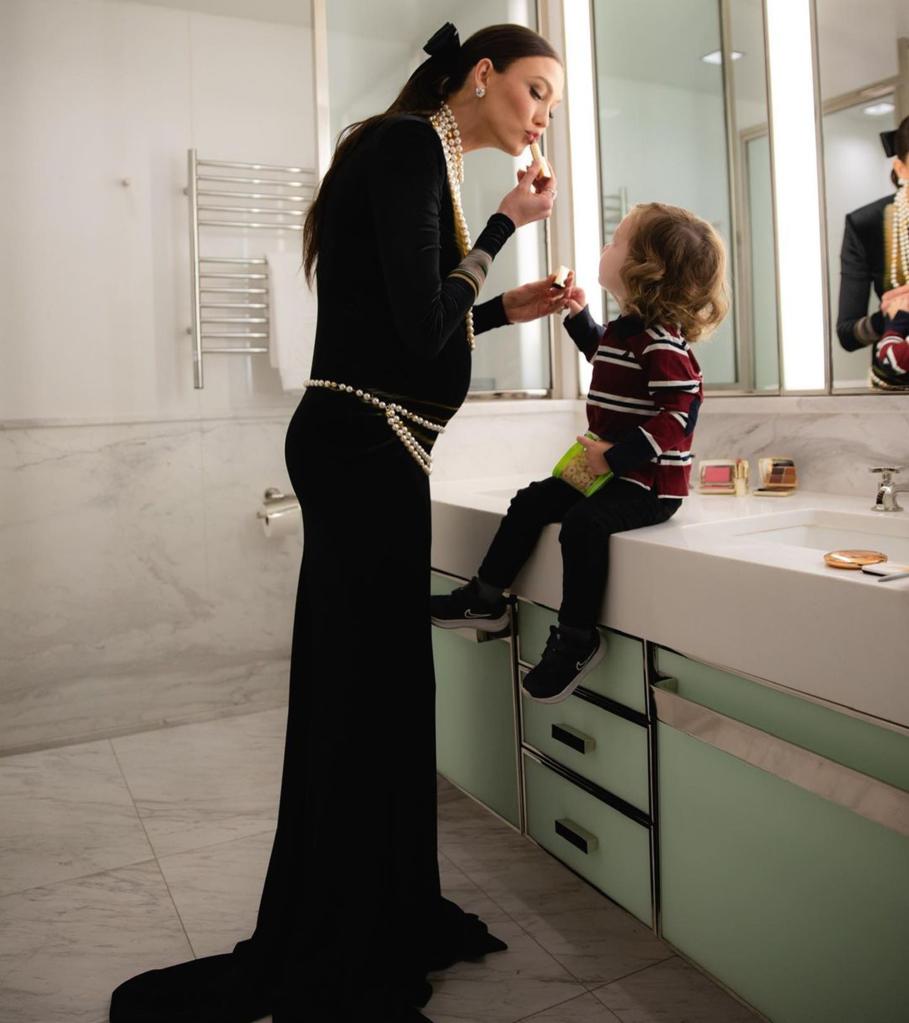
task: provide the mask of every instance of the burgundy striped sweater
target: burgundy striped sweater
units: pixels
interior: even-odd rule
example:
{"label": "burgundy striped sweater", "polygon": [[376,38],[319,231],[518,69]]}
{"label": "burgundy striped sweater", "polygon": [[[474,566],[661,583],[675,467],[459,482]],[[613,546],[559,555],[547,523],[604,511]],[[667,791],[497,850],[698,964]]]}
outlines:
{"label": "burgundy striped sweater", "polygon": [[570,336],[594,368],[587,400],[588,429],[615,445],[604,456],[615,476],[635,483],[662,498],[684,498],[687,494],[692,461],[691,440],[703,397],[703,376],[690,347],[676,327],[645,327],[644,321],[636,315],[619,316],[604,328],[593,320],[588,307],[563,321]]}

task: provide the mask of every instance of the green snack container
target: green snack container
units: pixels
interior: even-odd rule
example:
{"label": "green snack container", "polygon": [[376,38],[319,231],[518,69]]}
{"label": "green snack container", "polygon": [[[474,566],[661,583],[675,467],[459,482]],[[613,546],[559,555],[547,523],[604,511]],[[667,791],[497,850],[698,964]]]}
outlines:
{"label": "green snack container", "polygon": [[[586,459],[586,450],[579,442],[575,442],[558,461],[552,471],[553,476],[562,479],[586,496],[590,496],[597,491],[606,483],[615,475],[611,471],[600,475],[594,475],[588,467]],[[584,435],[591,439],[596,440],[601,440],[594,432],[588,431]]]}

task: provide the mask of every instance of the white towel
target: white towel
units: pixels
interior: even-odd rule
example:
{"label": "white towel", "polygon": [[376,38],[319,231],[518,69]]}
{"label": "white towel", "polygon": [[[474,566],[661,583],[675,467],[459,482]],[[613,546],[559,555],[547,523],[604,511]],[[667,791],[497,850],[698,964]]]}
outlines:
{"label": "white towel", "polygon": [[283,390],[287,391],[302,390],[304,380],[310,376],[317,320],[317,299],[307,284],[301,264],[302,258],[299,252],[266,252],[269,299],[269,356],[272,367],[279,370]]}

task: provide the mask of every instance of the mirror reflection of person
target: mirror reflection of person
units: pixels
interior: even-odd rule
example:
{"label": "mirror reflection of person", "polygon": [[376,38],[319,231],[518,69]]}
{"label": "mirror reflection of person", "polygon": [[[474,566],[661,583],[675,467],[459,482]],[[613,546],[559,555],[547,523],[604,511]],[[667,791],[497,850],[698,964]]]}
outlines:
{"label": "mirror reflection of person", "polygon": [[[893,158],[891,176],[896,192],[851,212],[846,216],[841,254],[841,278],[837,324],[837,333],[841,346],[848,351],[871,347],[870,384],[881,389],[909,390],[909,231],[909,117],[905,117],[896,130],[881,133],[882,145],[887,155]],[[878,312],[867,314],[871,286],[882,303]]]}

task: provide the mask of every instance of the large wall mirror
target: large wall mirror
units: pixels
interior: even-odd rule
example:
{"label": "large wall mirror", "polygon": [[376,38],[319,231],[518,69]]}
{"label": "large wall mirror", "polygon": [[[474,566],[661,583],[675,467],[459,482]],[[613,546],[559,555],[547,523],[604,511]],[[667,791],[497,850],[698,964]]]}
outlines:
{"label": "large wall mirror", "polygon": [[[871,368],[874,345],[886,325],[880,295],[904,280],[893,280],[890,253],[895,186],[891,180],[892,158],[886,154],[880,133],[894,130],[909,113],[909,4],[904,0],[816,0],[816,27],[822,125],[822,144],[825,190],[832,384],[835,391],[862,391],[878,384],[880,376],[872,380]],[[898,385],[893,378],[883,381],[888,391]],[[909,380],[900,390],[909,392]]]}
{"label": "large wall mirror", "polygon": [[[357,0],[331,0],[325,4],[328,34],[328,87],[332,149],[342,128],[388,107],[412,71],[428,56],[421,51],[424,43],[445,21],[454,20],[462,42],[481,27],[512,21],[537,29],[536,4],[530,0],[470,0],[454,10],[445,0],[396,0],[373,6]],[[480,336],[473,358],[470,394],[475,398],[513,394],[517,396],[545,396],[551,389],[550,321],[543,319]],[[462,199],[464,212],[475,238],[504,195],[515,184],[515,171],[529,162],[529,154],[516,160],[499,151],[485,150],[466,154]],[[517,285],[543,278],[548,272],[546,226],[539,224],[522,228],[497,257],[481,296],[481,301]]]}
{"label": "large wall mirror", "polygon": [[[780,388],[779,341],[763,7],[759,0],[592,0],[604,238],[608,240],[625,211],[636,202],[657,200],[685,207],[712,223],[726,243],[729,259],[730,313],[717,332],[695,347],[708,389],[722,393],[778,393]],[[606,308],[610,318],[619,312],[610,299]]]}

